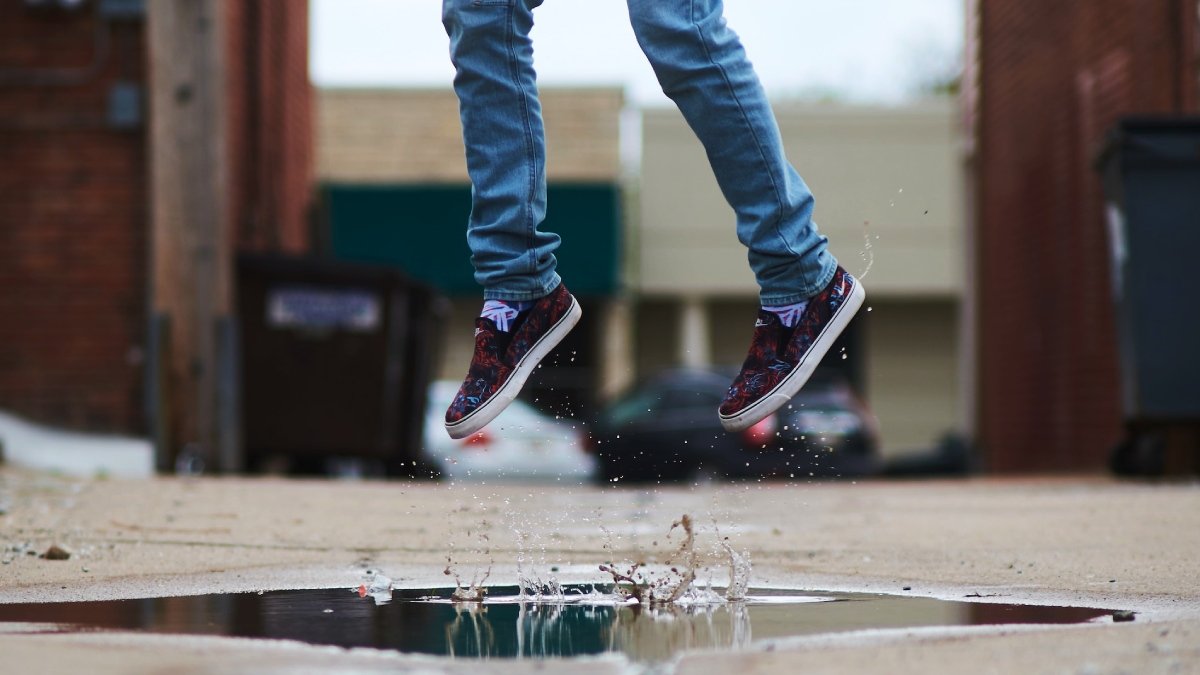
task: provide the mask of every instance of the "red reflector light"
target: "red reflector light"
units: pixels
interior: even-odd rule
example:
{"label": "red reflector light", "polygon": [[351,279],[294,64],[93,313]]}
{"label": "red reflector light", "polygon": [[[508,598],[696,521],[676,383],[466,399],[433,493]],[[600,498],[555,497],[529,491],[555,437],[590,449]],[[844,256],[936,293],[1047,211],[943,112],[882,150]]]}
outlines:
{"label": "red reflector light", "polygon": [[462,441],[463,445],[469,448],[484,450],[493,442],[494,438],[485,428],[468,437]]}
{"label": "red reflector light", "polygon": [[743,431],[743,437],[745,442],[748,447],[757,448],[772,441],[776,434],[778,424],[776,415],[772,414]]}

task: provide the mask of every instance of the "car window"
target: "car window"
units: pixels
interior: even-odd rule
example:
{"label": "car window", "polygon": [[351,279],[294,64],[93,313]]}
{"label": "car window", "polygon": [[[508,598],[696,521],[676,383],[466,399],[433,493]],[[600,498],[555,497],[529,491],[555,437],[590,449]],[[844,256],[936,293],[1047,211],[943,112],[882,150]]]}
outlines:
{"label": "car window", "polygon": [[674,389],[666,391],[663,402],[663,407],[668,410],[681,408],[714,407],[720,404],[722,396],[713,392],[690,389]]}
{"label": "car window", "polygon": [[607,411],[606,420],[611,426],[618,427],[646,420],[661,410],[662,392],[655,390],[642,390],[634,393],[614,403]]}

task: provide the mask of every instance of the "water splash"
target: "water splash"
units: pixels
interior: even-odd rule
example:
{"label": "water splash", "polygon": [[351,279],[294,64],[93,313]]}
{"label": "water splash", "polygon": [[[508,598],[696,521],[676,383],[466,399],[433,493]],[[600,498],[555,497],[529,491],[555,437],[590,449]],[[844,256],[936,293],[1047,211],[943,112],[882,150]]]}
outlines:
{"label": "water splash", "polygon": [[[514,518],[509,524],[517,543],[517,554],[516,558],[519,595],[522,602],[545,603],[555,603],[564,601],[564,593],[561,583],[553,573],[558,568],[547,562],[546,545],[541,533],[548,529],[548,525]],[[550,569],[544,578],[538,569]],[[530,494],[528,499],[535,499],[534,495]]]}
{"label": "water splash", "polygon": [[[477,566],[473,569],[470,583],[464,584],[458,567],[459,562],[455,560],[455,552],[454,541],[450,542],[450,549],[447,555],[447,564],[443,571],[444,575],[453,576],[455,583],[455,590],[452,594],[452,599],[458,602],[473,603],[482,603],[487,593],[486,582],[491,574],[494,563],[490,548],[490,538],[486,531],[491,525],[485,520],[481,525],[482,529],[474,535],[475,544],[471,552],[481,560],[487,559],[486,568],[482,570]],[[468,529],[467,534],[468,539],[472,539],[472,533]]]}
{"label": "water splash", "polygon": [[[863,226],[864,248],[859,254],[864,263],[864,267],[857,277],[861,280],[866,278],[870,272],[875,260],[875,256],[873,251],[872,236],[869,230],[870,225],[869,221],[864,221]],[[878,235],[873,237],[877,239]]]}
{"label": "water splash", "polygon": [[738,552],[729,544],[727,538],[720,543],[729,559],[729,581],[725,595],[726,600],[733,601],[740,601],[745,599],[748,591],[752,566],[751,567],[749,551]]}
{"label": "water splash", "polygon": [[[667,567],[665,574],[648,569],[644,562],[632,562],[620,567],[613,563],[599,565],[599,569],[612,577],[616,593],[623,599],[648,607],[720,605],[727,601],[713,590],[710,584],[697,585],[697,575],[700,570],[700,559],[696,546],[696,533],[691,515],[685,514],[678,520],[673,522],[667,534],[668,541],[678,531],[682,531],[683,536],[677,547],[661,563]],[[740,562],[736,570],[730,569],[731,586],[736,579],[738,585],[735,594],[743,598],[749,582],[749,564],[747,559],[739,556]]]}
{"label": "water splash", "polygon": [[[517,542],[517,597],[499,601],[541,606],[564,605],[607,606],[639,605],[645,607],[717,606],[744,600],[750,583],[751,566],[748,551],[735,551],[714,520],[712,530],[718,539],[702,557],[697,544],[697,529],[691,516],[685,513],[667,529],[664,545],[670,552],[652,557],[653,564],[648,564],[639,553],[636,560],[620,560],[615,543],[623,537],[602,524],[598,525],[604,536],[603,546],[607,561],[597,567],[612,578],[612,589],[601,590],[594,585],[585,593],[574,587],[568,591],[554,573],[558,567],[547,563],[545,545],[539,533],[541,529],[528,523],[513,521],[510,525]],[[464,582],[465,558],[457,553],[452,540],[443,573],[454,578],[456,587],[451,597],[453,602],[487,603],[487,582],[494,566],[488,533],[480,531],[474,535],[476,544],[471,552],[477,561],[469,581]],[[721,569],[728,572],[728,581],[722,593],[715,590],[710,574]],[[657,549],[660,543],[656,539],[651,545]],[[707,578],[700,582],[701,573]]]}

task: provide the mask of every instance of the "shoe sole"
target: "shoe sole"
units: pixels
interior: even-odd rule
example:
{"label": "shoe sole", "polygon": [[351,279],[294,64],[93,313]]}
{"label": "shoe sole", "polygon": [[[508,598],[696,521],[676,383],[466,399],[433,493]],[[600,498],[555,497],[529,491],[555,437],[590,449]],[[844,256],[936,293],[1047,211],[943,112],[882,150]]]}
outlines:
{"label": "shoe sole", "polygon": [[789,402],[805,385],[838,337],[860,309],[865,300],[865,290],[859,280],[855,279],[850,296],[836,311],[797,366],[773,389],[753,404],[735,414],[727,416],[719,413],[721,423],[726,431],[734,432],[746,429],[770,415]]}
{"label": "shoe sole", "polygon": [[574,327],[581,318],[582,312],[577,300],[572,295],[572,304],[566,313],[541,337],[518,363],[507,380],[488,401],[471,413],[454,423],[448,423],[444,425],[447,432],[452,439],[461,439],[470,436],[483,428],[502,412],[517,396],[532,372],[545,356],[549,354]]}

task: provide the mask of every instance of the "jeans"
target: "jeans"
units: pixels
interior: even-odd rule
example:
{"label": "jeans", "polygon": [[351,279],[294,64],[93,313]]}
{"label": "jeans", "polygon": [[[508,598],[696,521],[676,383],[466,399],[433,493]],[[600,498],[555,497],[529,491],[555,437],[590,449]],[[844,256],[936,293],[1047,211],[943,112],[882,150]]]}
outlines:
{"label": "jeans", "polygon": [[[830,282],[837,264],[812,219],[813,195],[785,156],[774,114],[737,35],[725,25],[722,0],[627,0],[633,30],[666,95],[673,100],[704,147],[722,193],[735,212],[737,237],[746,246],[763,305],[791,304],[814,296]],[[554,253],[560,242],[558,235],[538,230],[546,211],[544,131],[532,62],[532,12],[543,0],[443,0],[443,23],[448,33],[472,190],[472,210],[466,231],[477,281],[484,289],[484,299],[519,301],[536,299],[550,293],[559,283]]]}

